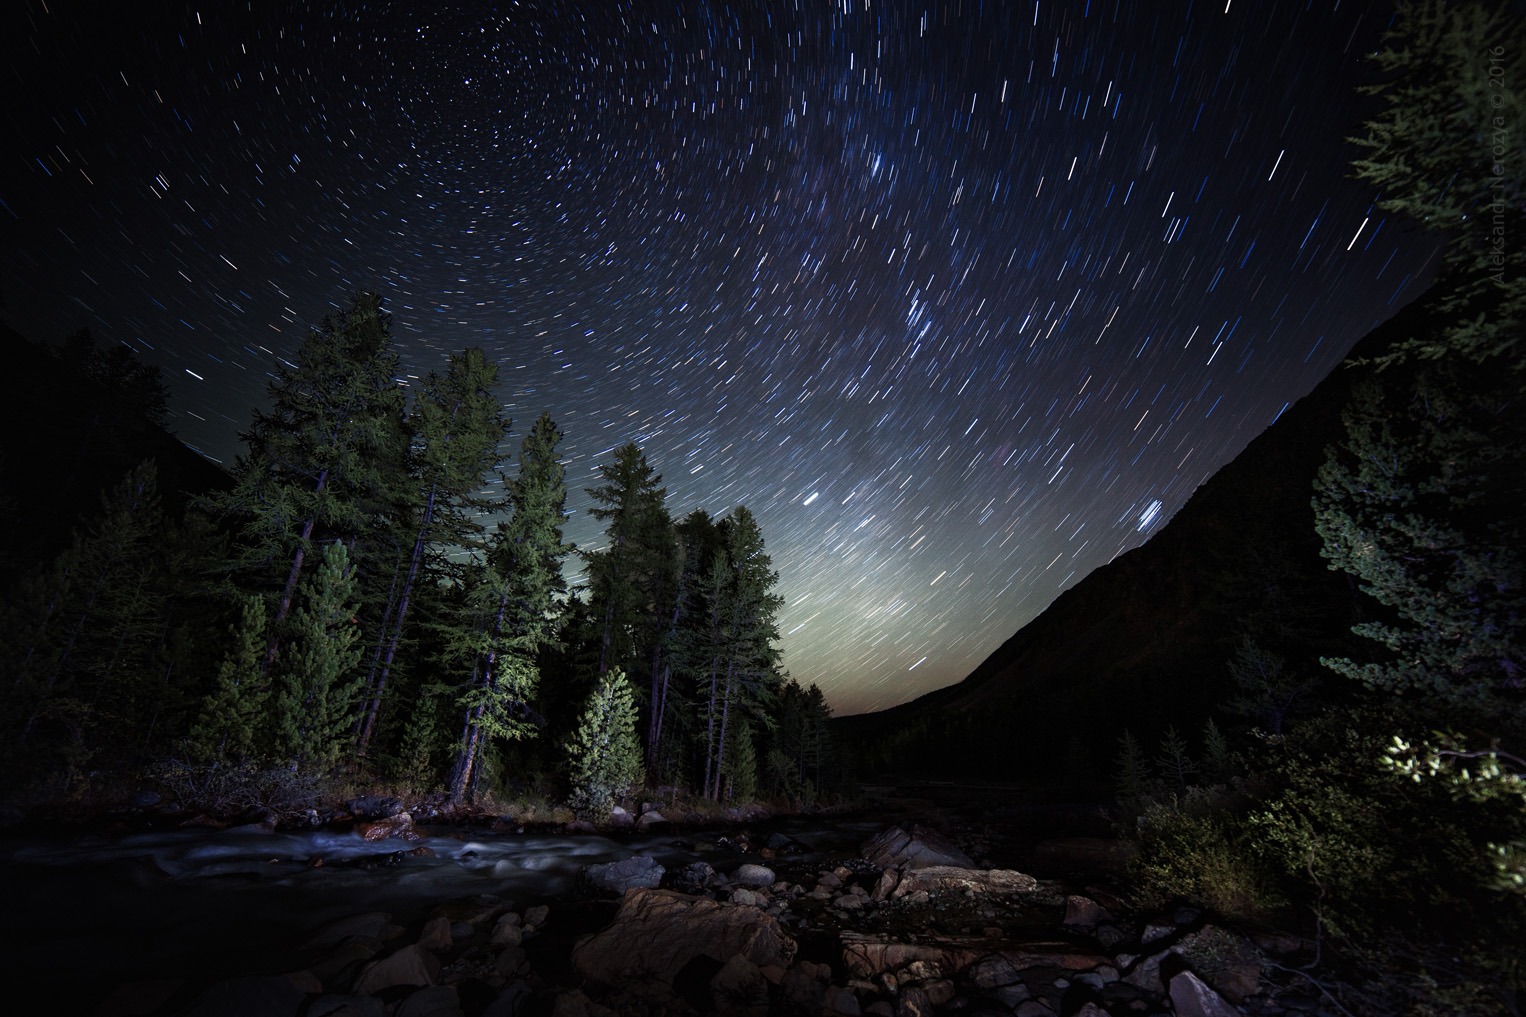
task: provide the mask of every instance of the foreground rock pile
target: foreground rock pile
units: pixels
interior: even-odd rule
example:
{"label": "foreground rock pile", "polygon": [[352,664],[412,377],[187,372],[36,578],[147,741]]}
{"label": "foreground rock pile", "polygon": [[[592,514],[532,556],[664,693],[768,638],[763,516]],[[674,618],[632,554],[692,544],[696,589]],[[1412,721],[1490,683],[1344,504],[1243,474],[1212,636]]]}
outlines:
{"label": "foreground rock pile", "polygon": [[485,895],[442,905],[419,926],[404,928],[383,912],[361,913],[317,929],[295,950],[290,971],[221,981],[197,994],[154,1000],[152,986],[123,986],[100,1015],[160,1012],[258,1017],[593,1017],[718,1014],[758,1017],[768,1014],[916,1017],[935,1014],[1033,1017],[1278,1016],[1319,1010],[1319,1001],[1285,972],[1306,944],[1291,936],[1245,937],[1184,908],[1164,917],[1133,917],[1101,888],[1071,894],[1016,871],[977,867],[957,846],[929,829],[894,827],[865,844],[861,856],[830,868],[791,868],[785,842],[770,843],[770,866],[746,862],[723,874],[701,860],[671,872],[645,855],[586,869],[581,899],[518,909],[509,901]]}

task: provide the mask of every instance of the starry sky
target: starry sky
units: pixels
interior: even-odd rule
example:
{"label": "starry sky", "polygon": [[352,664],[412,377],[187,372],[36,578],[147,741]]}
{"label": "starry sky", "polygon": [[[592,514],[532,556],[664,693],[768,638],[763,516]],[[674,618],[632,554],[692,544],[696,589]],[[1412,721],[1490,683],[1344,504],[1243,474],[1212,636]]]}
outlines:
{"label": "starry sky", "polygon": [[1371,189],[1347,178],[1348,136],[1377,107],[1354,92],[1391,10],[1384,1],[1249,2],[779,0],[772,3],[162,3],[107,5],[24,0],[4,14],[0,167],[0,314],[22,334],[51,341],[83,327],[163,368],[172,390],[171,428],[201,453],[227,464],[273,370],[315,321],[368,287],[384,294],[407,375],[442,369],[447,353],[478,344],[496,361],[516,436],[544,410],[566,431],[571,540],[599,544],[585,490],[617,444],[634,439],[663,478],[674,517],[746,504],[758,517],[781,580],[784,665],[796,679],[819,684],[839,715],[886,707],[958,680],[1069,586],[1157,531],[1202,483],[1326,374],[1360,336],[1421,291],[1435,244],[1373,211]]}

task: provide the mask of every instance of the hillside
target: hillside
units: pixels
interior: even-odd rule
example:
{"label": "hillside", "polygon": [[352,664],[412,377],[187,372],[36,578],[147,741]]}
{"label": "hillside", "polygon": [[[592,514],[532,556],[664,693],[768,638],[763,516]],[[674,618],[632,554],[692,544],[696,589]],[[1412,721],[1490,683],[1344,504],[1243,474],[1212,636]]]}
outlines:
{"label": "hillside", "polygon": [[1321,557],[1310,504],[1311,490],[1326,447],[1340,437],[1340,416],[1354,381],[1370,369],[1350,364],[1381,351],[1417,326],[1421,300],[1359,340],[1345,362],[1207,481],[1152,539],[1094,571],[998,648],[964,680],[888,710],[837,719],[835,730],[869,772],[898,772],[925,776],[1006,779],[1060,772],[1079,777],[1105,775],[1125,728],[1150,747],[1169,724],[1195,739],[1211,709],[1235,695],[1228,666],[1242,633],[1277,624],[1282,646],[1290,636],[1309,650],[1308,661],[1348,646],[1360,606],[1349,576],[1330,571]]}

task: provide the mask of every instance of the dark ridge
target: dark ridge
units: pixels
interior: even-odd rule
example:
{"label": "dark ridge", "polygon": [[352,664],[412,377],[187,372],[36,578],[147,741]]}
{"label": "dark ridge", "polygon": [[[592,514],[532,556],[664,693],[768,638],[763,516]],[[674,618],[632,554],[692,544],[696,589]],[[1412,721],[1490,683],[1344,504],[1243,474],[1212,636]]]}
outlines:
{"label": "dark ridge", "polygon": [[888,710],[836,719],[834,727],[865,771],[1014,780],[1062,772],[1081,779],[1105,775],[1125,729],[1136,735],[1148,753],[1168,725],[1196,740],[1209,714],[1235,692],[1228,666],[1246,623],[1274,586],[1295,598],[1308,617],[1301,636],[1311,659],[1351,647],[1350,626],[1360,619],[1362,607],[1350,577],[1329,570],[1321,556],[1310,501],[1326,448],[1341,438],[1341,415],[1355,381],[1374,370],[1361,364],[1424,325],[1423,297],[1358,341],[1342,365],[1279,418],[1200,488],[1154,538],[1091,573],[1000,646],[964,680]]}

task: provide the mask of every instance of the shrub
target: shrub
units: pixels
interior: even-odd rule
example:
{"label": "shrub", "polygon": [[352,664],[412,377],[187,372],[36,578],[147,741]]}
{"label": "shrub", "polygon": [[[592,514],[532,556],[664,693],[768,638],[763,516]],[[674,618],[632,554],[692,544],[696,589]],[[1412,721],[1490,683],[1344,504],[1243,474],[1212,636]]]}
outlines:
{"label": "shrub", "polygon": [[1149,804],[1138,822],[1139,855],[1129,866],[1135,885],[1135,895],[1141,905],[1151,908],[1177,899],[1206,908],[1226,917],[1247,919],[1258,917],[1280,903],[1263,866],[1250,848],[1242,825],[1232,814],[1216,806],[1211,797],[1191,789],[1185,795]]}

